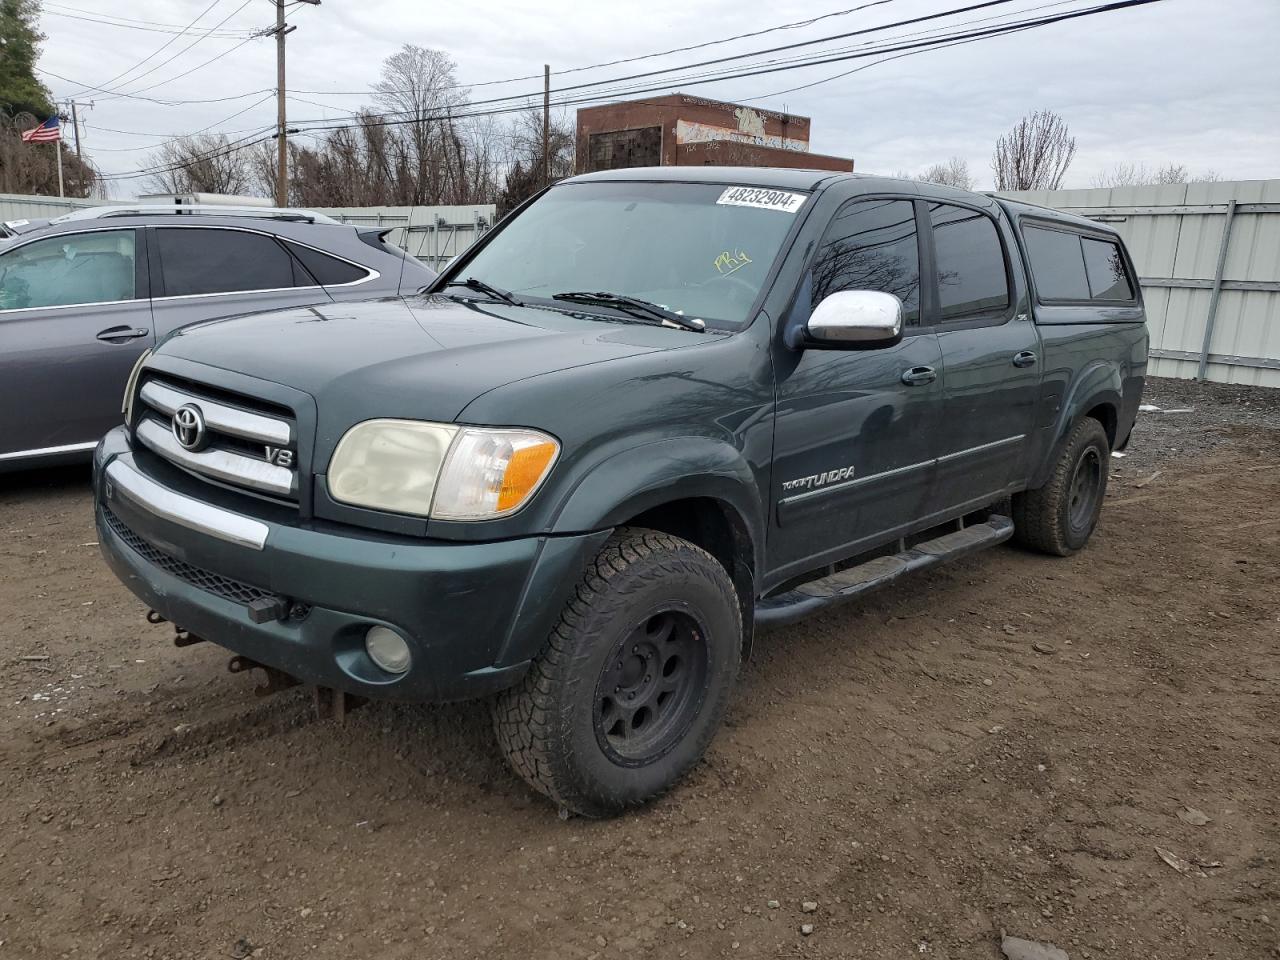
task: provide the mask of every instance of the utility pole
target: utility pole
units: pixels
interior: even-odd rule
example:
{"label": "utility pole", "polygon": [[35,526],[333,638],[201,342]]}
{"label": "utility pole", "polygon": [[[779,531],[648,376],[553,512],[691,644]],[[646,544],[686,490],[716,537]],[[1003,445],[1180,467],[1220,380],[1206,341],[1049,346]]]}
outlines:
{"label": "utility pole", "polygon": [[544,65],[544,90],[543,113],[543,148],[544,170],[544,186],[550,184],[551,178],[550,131],[550,65]]}
{"label": "utility pole", "polygon": [[[281,207],[288,207],[288,170],[286,96],[286,35],[297,27],[286,26],[284,15],[285,0],[275,0],[276,12],[276,26],[274,31],[277,41],[277,87],[278,127],[276,135],[277,141],[277,167],[276,206]],[[322,0],[299,0],[318,7]]]}
{"label": "utility pole", "polygon": [[76,154],[78,159],[82,159],[77,110],[77,103],[73,98],[70,103],[73,125]]}

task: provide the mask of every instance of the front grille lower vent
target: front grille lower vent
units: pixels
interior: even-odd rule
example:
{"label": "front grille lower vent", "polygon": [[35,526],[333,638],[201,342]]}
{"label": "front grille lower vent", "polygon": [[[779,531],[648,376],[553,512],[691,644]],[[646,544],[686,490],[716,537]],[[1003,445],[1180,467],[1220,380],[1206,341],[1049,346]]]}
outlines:
{"label": "front grille lower vent", "polygon": [[176,558],[161,550],[138,535],[110,510],[105,510],[104,515],[108,526],[122,541],[145,560],[177,578],[200,589],[236,603],[247,605],[257,599],[276,597],[272,592],[209,571]]}

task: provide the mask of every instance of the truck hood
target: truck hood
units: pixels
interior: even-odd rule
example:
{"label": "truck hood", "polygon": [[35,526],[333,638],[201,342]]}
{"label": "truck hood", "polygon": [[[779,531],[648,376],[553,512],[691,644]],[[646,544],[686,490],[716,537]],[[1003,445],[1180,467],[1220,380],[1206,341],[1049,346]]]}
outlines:
{"label": "truck hood", "polygon": [[694,344],[708,336],[656,326],[625,325],[558,310],[422,296],[313,306],[233,317],[183,328],[164,341],[156,352],[290,386],[316,398],[322,434],[371,417],[401,417],[449,422],[477,397],[502,385],[550,372]]}

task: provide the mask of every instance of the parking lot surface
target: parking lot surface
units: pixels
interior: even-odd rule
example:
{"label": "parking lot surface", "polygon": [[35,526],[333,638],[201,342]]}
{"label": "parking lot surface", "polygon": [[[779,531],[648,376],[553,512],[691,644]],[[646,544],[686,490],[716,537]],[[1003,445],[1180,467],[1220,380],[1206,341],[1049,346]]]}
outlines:
{"label": "parking lot surface", "polygon": [[109,573],[98,556],[85,469],[0,477],[0,935],[0,957],[331,958],[891,957],[996,958],[1001,930],[1090,958],[1260,958],[1280,952],[1280,392],[1154,381],[1130,451],[1115,462],[1101,525],[1088,549],[1064,561],[1004,546],[757,640],[724,729],[690,779],[649,809],[611,822],[566,820],[509,774],[492,741],[484,705],[362,707],[341,724],[316,721],[304,688],[256,699],[254,680],[226,672],[227,653],[212,644],[175,649],[169,625],[148,626],[141,606]]}

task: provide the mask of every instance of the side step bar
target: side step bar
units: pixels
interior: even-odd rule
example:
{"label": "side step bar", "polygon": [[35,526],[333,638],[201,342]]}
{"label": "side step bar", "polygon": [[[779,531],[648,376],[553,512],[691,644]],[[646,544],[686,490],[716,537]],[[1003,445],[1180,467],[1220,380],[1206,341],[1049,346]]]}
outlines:
{"label": "side step bar", "polygon": [[855,598],[893,582],[905,575],[933,567],[1010,539],[1015,531],[1012,519],[993,514],[984,522],[922,542],[898,554],[876,558],[859,565],[801,585],[789,591],[757,602],[754,622],[761,627],[788,624],[818,611]]}

